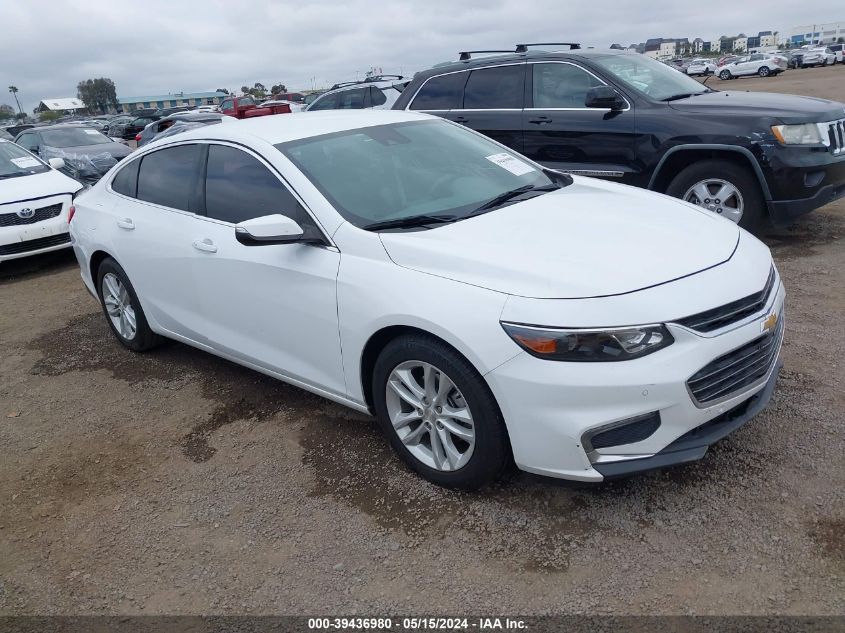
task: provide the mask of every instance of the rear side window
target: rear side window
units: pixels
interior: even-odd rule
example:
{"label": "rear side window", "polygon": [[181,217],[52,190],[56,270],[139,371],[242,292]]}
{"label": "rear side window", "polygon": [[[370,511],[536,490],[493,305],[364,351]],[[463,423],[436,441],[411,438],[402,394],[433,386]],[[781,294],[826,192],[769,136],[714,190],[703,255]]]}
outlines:
{"label": "rear side window", "polygon": [[337,92],[333,94],[329,94],[317,99],[309,108],[309,111],[329,110],[336,109],[339,95]]}
{"label": "rear side window", "polygon": [[376,106],[383,105],[387,100],[382,90],[376,87],[370,87],[370,93],[371,105]]}
{"label": "rear side window", "polygon": [[466,83],[468,72],[459,72],[430,78],[423,84],[410,106],[410,110],[446,110],[459,108],[462,100],[464,84]]}
{"label": "rear side window", "polygon": [[568,63],[545,63],[541,64],[533,64],[532,89],[534,108],[581,108],[585,107],[587,91],[591,88],[602,85],[600,81],[579,67]]}
{"label": "rear side window", "polygon": [[463,109],[523,109],[524,87],[524,78],[525,64],[513,65],[475,70],[471,72],[465,88],[463,105]]}
{"label": "rear side window", "polygon": [[251,219],[277,213],[285,215],[302,224],[310,223],[310,218],[293,195],[269,169],[254,157],[238,149],[229,146],[211,145],[209,149],[205,187],[206,207],[206,215],[211,218],[235,224]]}
{"label": "rear side window", "polygon": [[118,171],[111,183],[111,188],[116,192],[129,197],[136,197],[138,174],[138,169],[141,161],[134,160]]}
{"label": "rear side window", "polygon": [[192,191],[199,163],[200,149],[199,145],[183,145],[154,152],[143,157],[139,170],[137,188],[137,199],[176,209],[189,211]]}
{"label": "rear side window", "polygon": [[353,89],[351,90],[342,91],[339,95],[337,109],[363,109],[365,106],[365,96],[368,89]]}

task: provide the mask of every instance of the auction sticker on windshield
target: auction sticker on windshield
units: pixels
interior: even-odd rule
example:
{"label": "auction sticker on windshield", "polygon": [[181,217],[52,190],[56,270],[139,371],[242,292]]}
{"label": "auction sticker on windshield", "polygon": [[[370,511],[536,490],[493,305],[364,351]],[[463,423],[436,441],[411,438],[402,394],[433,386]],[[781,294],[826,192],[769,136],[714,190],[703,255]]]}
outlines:
{"label": "auction sticker on windshield", "polygon": [[10,159],[13,164],[20,168],[25,168],[38,167],[41,163],[37,159],[30,157],[22,157]]}
{"label": "auction sticker on windshield", "polygon": [[534,168],[507,153],[493,154],[495,155],[486,156],[486,159],[509,171],[515,175],[520,176],[534,171]]}
{"label": "auction sticker on windshield", "polygon": [[90,129],[84,129],[83,132],[90,135],[98,135],[99,133],[99,131],[98,130]]}

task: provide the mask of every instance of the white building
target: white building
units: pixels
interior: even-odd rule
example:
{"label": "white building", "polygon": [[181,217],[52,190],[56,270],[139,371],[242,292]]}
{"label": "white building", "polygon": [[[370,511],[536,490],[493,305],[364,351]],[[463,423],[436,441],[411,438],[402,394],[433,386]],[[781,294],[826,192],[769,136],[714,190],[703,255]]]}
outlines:
{"label": "white building", "polygon": [[820,42],[828,44],[837,42],[840,37],[845,39],[845,22],[839,22],[835,23],[828,23],[796,26],[792,28],[789,40],[793,46],[805,43],[813,43]]}
{"label": "white building", "polygon": [[51,111],[62,112],[67,112],[81,109],[85,109],[84,103],[80,100],[76,98],[56,98],[54,99],[45,99],[41,101],[36,109],[37,112]]}
{"label": "white building", "polygon": [[748,49],[748,38],[744,36],[741,36],[734,39],[733,46],[733,52],[746,52]]}

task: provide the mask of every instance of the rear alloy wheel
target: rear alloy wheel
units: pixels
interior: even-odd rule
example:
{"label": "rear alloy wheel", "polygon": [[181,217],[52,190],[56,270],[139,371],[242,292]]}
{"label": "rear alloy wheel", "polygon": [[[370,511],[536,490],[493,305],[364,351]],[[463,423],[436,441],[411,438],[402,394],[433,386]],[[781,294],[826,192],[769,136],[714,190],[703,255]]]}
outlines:
{"label": "rear alloy wheel", "polygon": [[770,69],[766,66],[761,66],[758,71],[759,76],[762,77],[766,77],[770,75]]}
{"label": "rear alloy wheel", "polygon": [[374,407],[380,426],[398,455],[410,468],[430,481],[443,486],[467,490],[474,490],[497,479],[510,461],[510,449],[503,419],[497,404],[485,381],[470,363],[442,341],[420,334],[400,337],[390,342],[379,355],[373,373],[373,393]]}
{"label": "rear alloy wheel", "polygon": [[727,80],[731,79],[731,74],[729,71],[725,70],[721,72],[719,76],[721,80]]}
{"label": "rear alloy wheel", "polygon": [[97,287],[103,310],[110,328],[122,345],[134,351],[145,351],[159,344],[162,339],[150,329],[136,294],[124,270],[114,259],[106,258],[100,265],[97,276]]}
{"label": "rear alloy wheel", "polygon": [[764,201],[760,187],[754,175],[749,170],[738,164],[727,161],[708,160],[693,164],[681,171],[672,181],[666,191],[667,194],[691,203],[724,217],[751,231],[758,230],[765,218]]}

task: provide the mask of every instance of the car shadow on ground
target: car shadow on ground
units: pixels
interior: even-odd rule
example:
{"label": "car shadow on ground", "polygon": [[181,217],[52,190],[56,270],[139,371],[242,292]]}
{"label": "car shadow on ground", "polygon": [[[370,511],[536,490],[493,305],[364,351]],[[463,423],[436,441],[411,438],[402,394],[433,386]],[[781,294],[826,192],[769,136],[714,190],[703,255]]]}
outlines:
{"label": "car shadow on ground", "polygon": [[0,285],[5,285],[59,272],[69,269],[78,265],[71,248],[7,261],[0,264]]}

